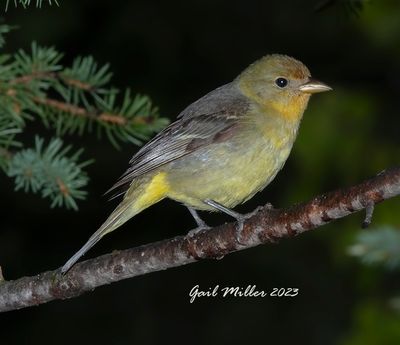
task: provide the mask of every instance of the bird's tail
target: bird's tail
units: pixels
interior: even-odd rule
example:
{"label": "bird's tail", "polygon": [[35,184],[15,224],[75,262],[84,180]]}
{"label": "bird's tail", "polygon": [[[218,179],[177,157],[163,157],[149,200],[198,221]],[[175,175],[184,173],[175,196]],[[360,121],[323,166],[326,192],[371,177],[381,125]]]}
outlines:
{"label": "bird's tail", "polygon": [[136,181],[135,185],[131,185],[123,200],[111,214],[101,227],[91,236],[84,246],[69,259],[62,268],[61,271],[64,274],[91,248],[105,235],[111,232],[122,225],[128,220],[139,213],[146,208],[159,201],[165,197],[168,186],[165,183],[163,174],[156,174],[151,180],[146,183],[142,183],[145,181]]}
{"label": "bird's tail", "polygon": [[112,213],[99,229],[92,235],[82,248],[71,257],[65,264],[62,268],[61,272],[64,274],[90,249],[104,236],[108,233],[111,232],[124,223],[129,219],[138,213],[135,209],[131,203],[122,202]]}

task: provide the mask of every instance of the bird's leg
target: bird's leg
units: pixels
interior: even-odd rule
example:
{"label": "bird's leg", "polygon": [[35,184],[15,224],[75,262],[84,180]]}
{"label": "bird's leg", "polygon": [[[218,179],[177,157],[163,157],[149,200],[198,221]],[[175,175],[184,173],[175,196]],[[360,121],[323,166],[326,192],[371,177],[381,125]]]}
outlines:
{"label": "bird's leg", "polygon": [[203,202],[210,206],[236,219],[237,223],[237,227],[236,240],[240,243],[242,243],[241,239],[242,231],[244,226],[244,222],[249,218],[259,211],[260,208],[257,208],[254,212],[247,214],[244,215],[236,212],[211,199],[207,199]]}
{"label": "bird's leg", "polygon": [[189,231],[188,234],[190,237],[194,235],[200,231],[210,229],[210,227],[201,219],[196,210],[190,207],[187,207],[189,211],[193,217],[197,224],[197,226],[196,228]]}
{"label": "bird's leg", "polygon": [[208,228],[208,225],[203,221],[199,215],[196,210],[190,207],[187,207],[189,211],[195,220],[199,228]]}

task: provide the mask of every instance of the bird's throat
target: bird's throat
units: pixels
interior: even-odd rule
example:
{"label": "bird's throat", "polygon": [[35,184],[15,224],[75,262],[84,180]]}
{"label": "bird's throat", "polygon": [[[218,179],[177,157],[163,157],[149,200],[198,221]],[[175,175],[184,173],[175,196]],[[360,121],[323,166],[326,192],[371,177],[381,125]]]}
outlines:
{"label": "bird's throat", "polygon": [[264,106],[272,108],[275,112],[287,121],[294,122],[298,122],[300,121],[305,110],[308,104],[309,96],[305,95],[303,96],[298,96],[294,97],[288,102],[274,101],[270,101],[264,104]]}

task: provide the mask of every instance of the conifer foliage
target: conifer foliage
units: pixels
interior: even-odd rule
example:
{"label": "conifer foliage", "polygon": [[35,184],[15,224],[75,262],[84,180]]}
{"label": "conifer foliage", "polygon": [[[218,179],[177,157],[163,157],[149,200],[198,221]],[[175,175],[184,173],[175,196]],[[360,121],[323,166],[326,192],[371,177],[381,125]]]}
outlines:
{"label": "conifer foliage", "polygon": [[37,6],[35,7],[41,8],[43,3],[44,2],[48,4],[48,5],[52,5],[54,4],[58,6],[59,4],[57,0],[49,0],[45,1],[41,0],[37,0],[33,1],[29,0],[6,0],[5,10],[6,8],[6,11],[9,7],[10,3],[13,3],[16,8],[19,5],[23,7],[24,8],[26,8],[32,4],[34,4]]}
{"label": "conifer foliage", "polygon": [[[87,158],[83,160],[82,148],[65,145],[66,135],[94,135],[99,138],[106,138],[117,148],[126,143],[140,145],[154,133],[164,127],[168,121],[160,116],[147,95],[133,94],[129,89],[122,92],[109,85],[112,75],[108,64],[99,66],[92,56],[75,58],[71,66],[64,66],[62,62],[63,55],[53,47],[43,47],[34,42],[29,51],[22,50],[10,55],[0,53],[0,169],[14,181],[16,189],[40,194],[42,197],[49,198],[51,206],[63,206],[77,210],[77,200],[86,198],[86,188],[89,178],[83,168],[93,161]],[[39,121],[55,135],[50,141],[36,136],[34,142],[24,142],[21,138],[22,133],[29,130],[29,124],[33,121]],[[4,37],[12,28],[7,25],[0,25],[0,47],[4,46]]]}

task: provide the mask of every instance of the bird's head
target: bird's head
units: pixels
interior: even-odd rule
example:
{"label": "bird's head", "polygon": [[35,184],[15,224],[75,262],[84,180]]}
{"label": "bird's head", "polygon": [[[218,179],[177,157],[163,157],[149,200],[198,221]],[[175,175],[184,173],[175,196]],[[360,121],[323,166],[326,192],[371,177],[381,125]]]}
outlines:
{"label": "bird's head", "polygon": [[274,54],[265,56],[251,65],[238,76],[237,81],[242,91],[250,98],[260,104],[274,109],[283,116],[289,119],[297,119],[301,117],[307,105],[309,99],[312,94],[332,90],[329,86],[317,80],[312,78],[309,69],[302,63],[295,59],[285,55]]}

